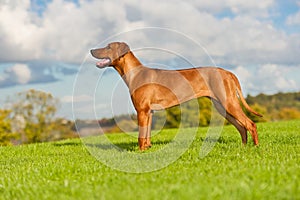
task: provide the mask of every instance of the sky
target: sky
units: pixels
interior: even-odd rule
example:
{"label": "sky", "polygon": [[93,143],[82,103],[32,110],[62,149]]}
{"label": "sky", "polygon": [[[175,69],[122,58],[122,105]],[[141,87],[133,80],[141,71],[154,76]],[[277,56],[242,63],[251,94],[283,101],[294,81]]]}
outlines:
{"label": "sky", "polygon": [[121,41],[126,42],[137,57],[146,65],[150,67],[169,69],[179,69],[202,66],[219,66],[235,73],[241,82],[244,95],[256,95],[260,93],[271,94],[279,92],[295,92],[300,90],[300,0],[254,0],[250,1],[232,0],[170,0],[166,1],[156,0],[147,1],[129,0],[120,1],[112,0],[0,0],[0,109],[8,105],[7,99],[17,93],[33,89],[44,91],[52,94],[60,100],[58,116],[73,119],[92,119],[113,116],[117,114],[134,112],[126,87],[116,72],[112,69],[99,69],[94,66],[96,61],[89,53],[90,49],[104,46],[113,41]]}

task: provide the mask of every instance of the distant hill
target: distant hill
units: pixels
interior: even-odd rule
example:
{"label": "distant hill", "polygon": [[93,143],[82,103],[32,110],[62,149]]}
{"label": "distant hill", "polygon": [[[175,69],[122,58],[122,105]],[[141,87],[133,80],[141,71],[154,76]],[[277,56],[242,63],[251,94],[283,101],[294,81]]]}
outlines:
{"label": "distant hill", "polygon": [[282,109],[283,108],[294,108],[300,111],[300,92],[295,92],[297,93],[279,93],[272,95],[258,94],[260,95],[254,96],[248,95],[246,99],[249,104],[254,104],[256,103],[263,106],[267,108],[267,111],[271,111],[270,112],[275,109],[278,110]]}
{"label": "distant hill", "polygon": [[259,108],[263,112],[264,118],[267,121],[290,120],[288,119],[299,119],[300,117],[300,92],[297,92],[293,93],[279,93],[272,95],[258,94],[260,95],[254,96],[248,95],[246,99],[249,104],[249,105],[253,105]]}

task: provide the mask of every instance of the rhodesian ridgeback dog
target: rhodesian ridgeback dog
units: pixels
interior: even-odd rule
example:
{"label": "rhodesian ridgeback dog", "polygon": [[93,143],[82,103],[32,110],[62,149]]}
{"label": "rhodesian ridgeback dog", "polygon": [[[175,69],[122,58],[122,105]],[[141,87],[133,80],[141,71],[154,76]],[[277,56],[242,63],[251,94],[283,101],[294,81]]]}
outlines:
{"label": "rhodesian ridgeback dog", "polygon": [[100,60],[96,63],[96,67],[103,68],[111,65],[120,75],[128,86],[132,101],[137,113],[139,129],[138,143],[140,150],[145,150],[151,146],[151,133],[152,115],[153,111],[168,108],[196,98],[204,96],[210,98],[218,112],[237,128],[242,138],[242,143],[247,144],[247,129],[251,134],[254,144],[258,146],[258,138],[256,124],[248,118],[243,111],[241,106],[240,101],[247,110],[258,116],[263,116],[256,112],[248,105],[243,96],[241,91],[241,87],[236,76],[232,73],[223,69],[215,67],[203,67],[180,70],[166,70],[149,68],[143,65],[134,55],[127,44],[122,42],[114,42],[103,48],[95,49],[91,50],[92,56]]}

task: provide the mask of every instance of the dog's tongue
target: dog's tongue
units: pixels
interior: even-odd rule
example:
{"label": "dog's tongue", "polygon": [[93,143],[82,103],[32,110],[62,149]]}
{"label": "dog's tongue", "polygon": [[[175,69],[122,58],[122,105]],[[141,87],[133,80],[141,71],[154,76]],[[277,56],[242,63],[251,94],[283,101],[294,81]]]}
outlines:
{"label": "dog's tongue", "polygon": [[110,61],[110,59],[100,59],[96,64],[97,67],[102,68],[108,65],[109,65]]}

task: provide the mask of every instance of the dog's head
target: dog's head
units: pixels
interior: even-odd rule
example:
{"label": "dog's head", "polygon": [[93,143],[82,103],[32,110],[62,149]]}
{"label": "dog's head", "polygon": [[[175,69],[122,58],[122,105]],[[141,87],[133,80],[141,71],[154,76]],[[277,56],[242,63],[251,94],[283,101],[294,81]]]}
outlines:
{"label": "dog's head", "polygon": [[96,63],[96,67],[103,68],[107,66],[110,66],[114,65],[114,61],[118,60],[120,58],[130,51],[130,49],[128,45],[126,43],[122,42],[115,42],[108,44],[106,47],[97,49],[92,49],[91,52],[92,56],[101,60]]}

